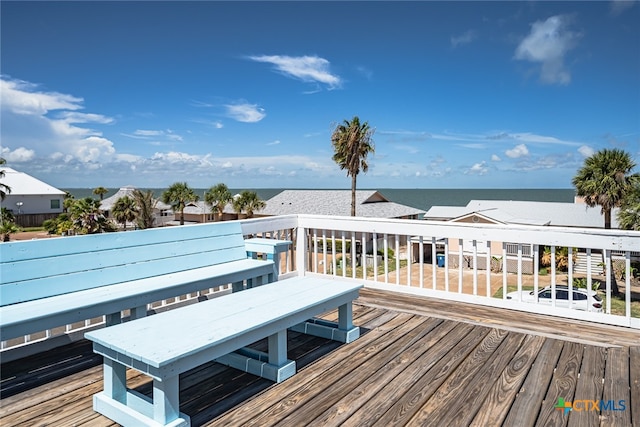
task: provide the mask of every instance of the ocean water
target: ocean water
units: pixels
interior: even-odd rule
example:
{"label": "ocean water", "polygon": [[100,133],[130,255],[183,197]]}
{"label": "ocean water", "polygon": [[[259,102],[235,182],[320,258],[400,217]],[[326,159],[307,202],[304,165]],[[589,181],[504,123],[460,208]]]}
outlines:
{"label": "ocean water", "polygon": [[[432,206],[440,205],[453,206],[464,206],[471,200],[516,200],[523,201],[574,202],[575,189],[376,189],[390,201],[420,209],[427,210]],[[262,200],[267,200],[285,189],[248,189],[256,192]],[[80,188],[63,189],[69,192],[76,198],[93,197],[92,189]],[[151,189],[158,198],[165,189]],[[110,197],[119,189],[109,189],[110,191],[104,197]],[[193,189],[202,197],[206,189]],[[233,195],[244,189],[230,189]]]}

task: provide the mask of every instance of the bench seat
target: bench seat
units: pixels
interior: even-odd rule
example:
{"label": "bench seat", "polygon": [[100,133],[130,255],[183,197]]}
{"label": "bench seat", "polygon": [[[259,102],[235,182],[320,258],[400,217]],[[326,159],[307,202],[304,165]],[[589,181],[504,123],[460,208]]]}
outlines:
{"label": "bench seat", "polygon": [[[0,335],[1,341],[39,331],[51,325],[65,325],[108,314],[114,313],[118,316],[120,311],[128,308],[146,311],[147,304],[225,284],[241,282],[248,277],[257,278],[262,276],[265,283],[273,273],[273,263],[260,260],[244,259],[215,265],[131,281],[53,296],[0,307],[0,316],[1,322]],[[143,317],[145,313],[131,313],[134,318]],[[118,323],[117,318],[107,323]]]}
{"label": "bench seat", "polygon": [[[344,281],[311,277],[298,277],[276,282],[119,325],[86,333],[86,338],[94,342],[94,351],[104,356],[104,392],[94,395],[94,409],[122,425],[155,425],[176,426],[190,425],[189,417],[179,412],[178,377],[181,373],[213,360],[235,367],[247,366],[247,371],[263,375],[274,381],[282,381],[295,373],[295,362],[287,359],[286,329],[297,325],[314,322],[309,319],[338,307],[340,320],[332,327],[343,332],[340,336],[344,343],[359,337],[359,328],[353,326],[351,302],[356,298],[362,285]],[[135,369],[153,378],[153,400],[126,388],[126,367]],[[253,350],[243,350],[244,346],[268,337],[269,352],[254,359]]]}

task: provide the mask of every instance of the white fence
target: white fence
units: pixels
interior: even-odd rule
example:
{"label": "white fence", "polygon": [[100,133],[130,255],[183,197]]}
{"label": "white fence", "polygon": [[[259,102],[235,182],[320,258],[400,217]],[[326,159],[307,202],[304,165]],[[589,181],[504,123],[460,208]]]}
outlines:
{"label": "white fence", "polygon": [[[280,257],[281,279],[294,275],[309,274],[329,275],[346,280],[357,280],[369,287],[419,295],[591,321],[640,329],[640,288],[632,289],[632,259],[640,250],[640,232],[614,230],[448,223],[429,221],[297,215],[242,220],[244,235],[286,239],[294,241],[292,249]],[[9,342],[2,342],[3,357],[9,349],[39,343],[42,349],[80,338],[89,329],[103,326],[104,319],[89,319],[79,324],[62,326]],[[599,282],[603,303],[602,312],[593,311],[591,305],[587,311],[559,307],[555,298],[557,286],[567,285],[571,299],[575,278],[590,288]],[[227,285],[151,304],[149,308],[159,311],[194,302],[203,297],[211,297],[231,291]],[[506,298],[508,291],[536,292],[547,286],[551,288],[553,296],[549,305]],[[574,272],[576,252],[585,253],[587,262],[586,275]],[[568,248],[566,272],[559,268],[560,248]],[[550,253],[551,265],[543,269],[539,262],[546,247]],[[604,274],[596,275],[595,253],[604,263]],[[612,295],[616,283],[622,294]],[[632,294],[636,301],[632,305]]]}

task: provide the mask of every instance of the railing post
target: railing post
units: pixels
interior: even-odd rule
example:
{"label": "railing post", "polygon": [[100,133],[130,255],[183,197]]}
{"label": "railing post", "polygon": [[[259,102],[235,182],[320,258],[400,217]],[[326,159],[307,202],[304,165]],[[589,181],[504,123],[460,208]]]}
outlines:
{"label": "railing post", "polygon": [[305,275],[307,270],[307,253],[308,249],[307,246],[306,229],[298,223],[298,227],[296,235],[296,264],[298,275],[301,276]]}

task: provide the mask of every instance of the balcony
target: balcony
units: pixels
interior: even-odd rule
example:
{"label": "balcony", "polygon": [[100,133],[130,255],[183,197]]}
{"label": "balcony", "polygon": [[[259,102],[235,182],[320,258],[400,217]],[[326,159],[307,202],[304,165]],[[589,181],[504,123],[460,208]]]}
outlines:
{"label": "balcony", "polygon": [[[640,250],[640,233],[615,230],[584,230],[537,227],[467,226],[420,221],[303,216],[286,216],[242,221],[244,234],[293,239],[294,247],[281,258],[281,280],[294,275],[329,275],[366,284],[354,307],[355,323],[365,329],[360,339],[347,346],[290,332],[290,358],[296,360],[300,372],[280,385],[212,363],[186,373],[181,380],[181,402],[194,425],[501,425],[637,425],[640,421],[640,322],[637,306],[640,292],[632,277],[633,252]],[[101,326],[103,319],[89,319],[81,325],[53,325],[51,330],[3,344],[1,416],[3,425],[113,425],[91,409],[91,396],[102,389],[101,362],[81,336],[84,331]],[[549,305],[507,299],[504,289],[525,291],[574,284],[574,278],[589,286],[601,282],[602,312],[564,308],[553,298]],[[197,301],[199,296],[229,293],[227,286],[156,303],[149,309],[160,311]],[[562,247],[585,254],[586,273],[576,273],[572,255],[568,256],[566,272],[556,266]],[[128,377],[141,393],[151,393],[149,379],[131,370]],[[544,274],[538,259],[546,246],[553,261]],[[561,399],[571,405],[571,411],[555,409]],[[594,272],[599,257],[604,274]],[[438,255],[443,255],[444,267],[437,267]],[[530,260],[532,273],[526,273],[526,260]],[[616,282],[621,295],[611,294]],[[527,258],[524,247],[529,247],[533,256]],[[58,342],[66,345],[49,350]]]}

